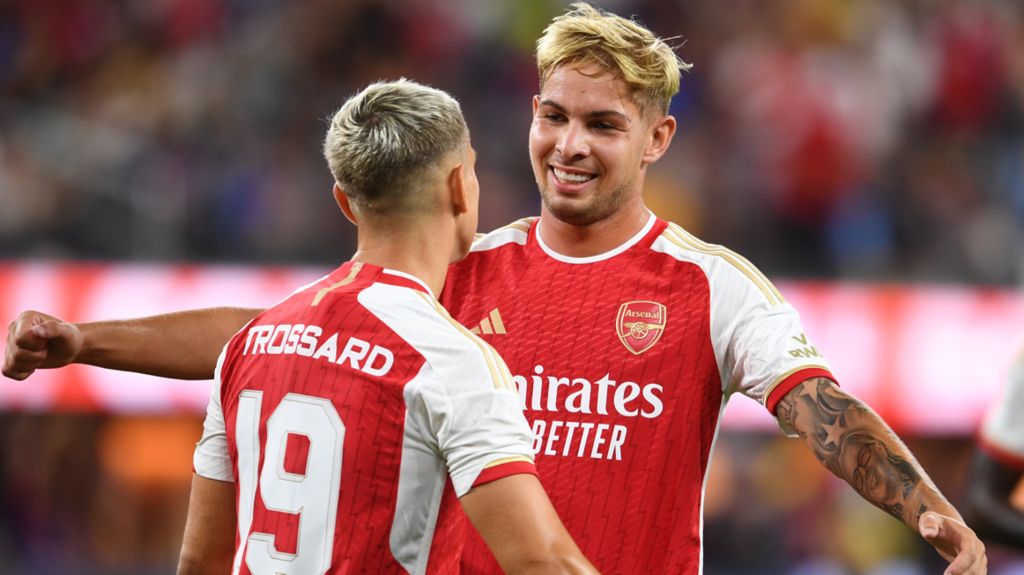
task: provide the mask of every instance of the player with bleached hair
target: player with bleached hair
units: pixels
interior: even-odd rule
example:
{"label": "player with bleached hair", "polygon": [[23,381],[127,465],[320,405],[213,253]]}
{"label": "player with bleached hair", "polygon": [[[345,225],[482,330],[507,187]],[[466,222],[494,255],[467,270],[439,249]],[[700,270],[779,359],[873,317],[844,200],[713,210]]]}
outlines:
{"label": "player with bleached hair", "polygon": [[[703,242],[679,226],[656,217],[643,202],[646,170],[663,156],[678,126],[668,111],[685,65],[665,42],[637,22],[579,3],[548,25],[536,48],[541,90],[534,99],[529,141],[530,158],[542,201],[540,217],[517,221],[478,240],[465,260],[450,267],[441,300],[457,319],[495,346],[511,367],[524,411],[532,424],[537,470],[567,528],[596,567],[611,573],[700,573],[702,569],[702,508],[711,454],[727,399],[739,393],[762,403],[788,433],[802,437],[822,463],[871,501],[923,535],[950,563],[947,573],[985,573],[984,547],[890,429],[872,410],[837,386],[827,363],[803,329],[796,310],[750,262],[728,249]],[[41,349],[52,336],[66,353],[31,352],[8,363],[9,374],[23,378],[36,366],[56,366],[72,360],[171,376],[208,377],[222,337],[249,319],[252,310],[220,309],[128,321],[69,326],[30,312],[13,327],[13,341],[25,340],[24,348]],[[475,539],[468,550],[462,573],[495,573],[498,569],[483,544]],[[165,351],[186,342],[173,358]]]}
{"label": "player with bleached hair", "polygon": [[535,475],[530,433],[506,365],[492,348],[452,319],[434,298],[443,284],[447,265],[465,256],[476,230],[479,190],[474,170],[475,156],[458,102],[444,92],[405,80],[371,85],[347,101],[334,116],[323,149],[335,180],[334,197],[345,216],[358,226],[358,250],[347,263],[252,319],[228,343],[221,355],[202,436],[194,456],[195,474],[178,573],[225,573],[457,573],[468,526],[456,509],[458,500],[508,573],[595,573],[563,528]]}

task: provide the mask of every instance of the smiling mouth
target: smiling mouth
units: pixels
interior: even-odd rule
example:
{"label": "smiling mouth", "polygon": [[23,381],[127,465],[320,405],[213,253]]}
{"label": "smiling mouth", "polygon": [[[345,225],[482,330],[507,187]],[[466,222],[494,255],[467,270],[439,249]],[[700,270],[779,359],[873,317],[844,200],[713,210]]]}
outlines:
{"label": "smiling mouth", "polygon": [[576,185],[585,183],[595,178],[595,174],[577,173],[570,173],[557,168],[552,167],[552,172],[558,182],[570,185]]}

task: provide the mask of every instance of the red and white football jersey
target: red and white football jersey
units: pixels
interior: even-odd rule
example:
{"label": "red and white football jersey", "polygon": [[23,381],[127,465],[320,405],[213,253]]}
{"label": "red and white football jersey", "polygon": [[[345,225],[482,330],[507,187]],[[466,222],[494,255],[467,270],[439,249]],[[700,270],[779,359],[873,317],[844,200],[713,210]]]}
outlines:
{"label": "red and white football jersey", "polygon": [[1002,395],[987,413],[980,432],[980,443],[982,448],[993,457],[1005,465],[1024,470],[1024,396],[1024,354],[1020,354],[1010,369],[1008,381]]}
{"label": "red and white football jersey", "polygon": [[[564,257],[545,247],[536,218],[519,221],[478,239],[467,259],[450,267],[441,300],[454,317],[494,346],[512,369],[521,404],[533,429],[537,471],[562,520],[586,556],[605,574],[699,573],[701,569],[702,504],[709,459],[727,399],[735,392],[755,398],[773,412],[780,398],[804,379],[817,376],[832,378],[827,364],[803,331],[797,312],[749,262],[729,250],[702,242],[685,231],[652,215],[644,228],[625,244],[605,254],[584,258]],[[462,573],[497,573],[499,569],[477,535],[473,534]]]}
{"label": "red and white football jersey", "polygon": [[517,473],[534,473],[530,434],[508,369],[492,348],[452,319],[417,278],[371,265],[350,262],[255,318],[228,342],[220,359],[203,435],[194,455],[195,472],[206,478],[237,482],[238,535],[234,574],[457,573],[462,547],[471,529],[456,501],[476,485]]}

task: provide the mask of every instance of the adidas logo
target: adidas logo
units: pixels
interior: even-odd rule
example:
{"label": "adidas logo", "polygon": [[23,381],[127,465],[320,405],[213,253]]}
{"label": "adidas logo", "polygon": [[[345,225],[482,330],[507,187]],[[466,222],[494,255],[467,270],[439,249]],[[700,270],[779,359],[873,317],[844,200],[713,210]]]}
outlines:
{"label": "adidas logo", "polygon": [[490,312],[488,317],[483,319],[479,325],[470,329],[472,333],[477,335],[484,334],[507,334],[506,330],[499,312],[497,308],[493,308]]}

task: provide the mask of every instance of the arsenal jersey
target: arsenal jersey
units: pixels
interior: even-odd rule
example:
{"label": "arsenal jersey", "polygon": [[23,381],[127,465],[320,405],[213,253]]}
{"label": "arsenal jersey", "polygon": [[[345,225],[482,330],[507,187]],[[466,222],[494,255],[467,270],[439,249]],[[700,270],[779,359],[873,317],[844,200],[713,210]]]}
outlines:
{"label": "arsenal jersey", "polygon": [[1024,413],[1024,354],[1020,354],[1010,368],[1008,381],[1002,396],[991,407],[985,417],[979,435],[981,447],[990,455],[1005,465],[1024,470],[1024,417],[1020,416]]}
{"label": "arsenal jersey", "polygon": [[350,262],[255,318],[229,341],[221,356],[204,429],[193,460],[199,476],[236,483],[239,527],[233,573],[273,574],[352,573],[457,573],[461,549],[470,529],[455,500],[477,485],[516,473],[534,473],[531,436],[509,370],[492,348],[453,320],[417,278],[371,265]]}
{"label": "arsenal jersey", "polygon": [[[828,366],[802,329],[798,314],[769,281],[746,260],[727,249],[702,242],[679,227],[651,216],[645,227],[624,245],[599,256],[580,258],[561,256],[545,246],[537,219],[522,220],[479,238],[466,260],[451,266],[441,300],[457,319],[495,347],[512,369],[520,406],[531,424],[538,475],[566,526],[587,557],[604,573],[700,573],[701,565],[702,506],[709,459],[727,399],[735,392],[751,397],[773,412],[779,399],[807,377],[831,377]],[[498,573],[498,567],[478,536],[473,535],[462,573]]]}

